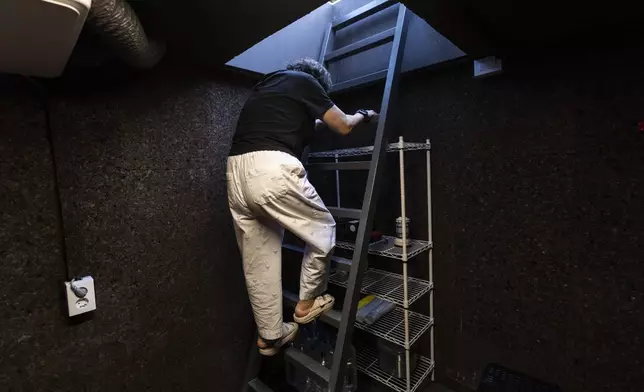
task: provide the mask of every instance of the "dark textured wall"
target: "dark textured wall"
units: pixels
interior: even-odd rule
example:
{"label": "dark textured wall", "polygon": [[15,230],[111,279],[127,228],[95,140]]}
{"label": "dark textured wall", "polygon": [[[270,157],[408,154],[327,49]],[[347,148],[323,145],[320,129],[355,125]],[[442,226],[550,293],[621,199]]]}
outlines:
{"label": "dark textured wall", "polygon": [[61,255],[52,172],[42,102],[27,82],[4,82],[0,102],[0,212],[0,269],[3,283],[0,287],[0,391],[124,391],[238,391],[252,338],[253,324],[227,207],[224,176],[225,160],[236,118],[248,91],[245,86],[192,70],[161,68],[116,85],[85,88],[94,92],[54,92],[50,102],[70,268],[74,275],[92,274],[96,281],[98,309],[91,320],[71,324],[59,303],[65,270]]}
{"label": "dark textured wall", "polygon": [[[253,326],[225,202],[223,163],[235,117],[247,92],[245,88],[208,75],[159,70],[107,91],[54,97],[51,103],[71,268],[75,274],[92,274],[97,280],[99,308],[93,320],[73,326],[60,312],[59,289],[65,274],[58,245],[54,194],[42,109],[26,85],[4,87],[0,104],[1,248],[0,389],[17,391],[72,390],[83,384],[87,390],[237,390]],[[433,140],[434,220],[438,377],[474,387],[484,365],[491,360],[559,384],[567,391],[641,391],[644,380],[642,343],[644,274],[641,259],[644,236],[644,135],[636,129],[642,119],[644,68],[634,52],[548,58],[548,62],[509,60],[505,76],[473,81],[469,65],[439,71],[410,73],[402,82],[400,133],[410,140]],[[423,237],[424,184],[412,180],[423,174],[422,161],[410,155],[408,177],[412,232]],[[346,110],[378,106],[380,90],[376,87],[336,98]],[[379,208],[383,216],[397,215],[390,209],[397,192],[385,192]],[[362,128],[343,142],[364,144],[369,128]],[[411,266],[422,275],[422,258]]]}
{"label": "dark textured wall", "polygon": [[445,375],[469,381],[485,362],[494,360],[559,383],[566,391],[638,391],[644,388],[644,349],[640,338],[644,325],[644,267],[642,263],[644,236],[644,154],[644,136],[636,126],[644,118],[643,65],[634,52],[550,59],[549,63],[509,63],[507,75],[488,80],[472,80],[469,68],[422,80],[425,89],[409,86],[408,116],[426,120],[406,123],[411,135],[428,135],[433,139],[434,153],[437,276],[443,276],[437,288],[439,326],[438,333]]}
{"label": "dark textured wall", "polygon": [[[451,378],[474,388],[486,362],[495,362],[559,384],[567,391],[640,391],[644,389],[644,348],[641,335],[644,328],[644,202],[644,133],[638,130],[638,122],[644,120],[644,65],[635,50],[574,56],[548,56],[546,61],[509,59],[505,75],[483,80],[473,80],[471,64],[434,72],[424,71],[404,77],[401,87],[401,120],[393,134],[403,134],[408,140],[432,139],[435,259],[437,366],[439,379]],[[412,232],[423,237],[425,201],[422,160],[410,155],[407,181],[409,189],[408,212],[412,217]],[[378,105],[381,89],[374,88],[336,98],[338,103],[348,109]],[[388,218],[397,192],[387,188],[379,209]],[[363,136],[356,135],[345,142],[361,144]],[[426,262],[424,257],[411,264],[415,269]],[[392,219],[379,225],[391,231]],[[397,160],[389,156],[391,166]]]}

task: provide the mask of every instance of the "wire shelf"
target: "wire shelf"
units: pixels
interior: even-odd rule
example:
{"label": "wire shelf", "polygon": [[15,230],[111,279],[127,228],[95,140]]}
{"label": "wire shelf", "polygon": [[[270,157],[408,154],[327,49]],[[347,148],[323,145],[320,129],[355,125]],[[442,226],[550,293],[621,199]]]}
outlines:
{"label": "wire shelf", "polygon": [[[362,284],[361,293],[368,295],[373,295],[404,307],[403,275],[375,269],[368,269],[364,276]],[[422,296],[431,290],[433,286],[432,282],[410,277],[407,278],[408,294],[408,304],[410,305]],[[329,282],[336,285],[346,288],[349,275],[347,271],[340,270],[329,276]]]}
{"label": "wire shelf", "polygon": [[[403,392],[407,392],[406,380],[397,378],[379,369],[377,352],[371,348],[362,348],[357,354],[357,365],[359,370],[370,377],[378,381],[396,391]],[[410,392],[415,392],[421,385],[434,368],[434,362],[425,357],[421,356],[418,359],[416,369],[411,375],[411,387]]]}
{"label": "wire shelf", "polygon": [[[309,153],[308,157],[313,158],[327,158],[344,157],[368,155],[373,154],[374,146],[365,146],[361,147],[325,151],[313,152]],[[402,150],[406,151],[423,150],[430,150],[432,145],[425,143],[414,143],[404,142]],[[387,152],[393,152],[401,150],[400,143],[390,143],[387,147]]]}
{"label": "wire shelf", "polygon": [[[377,255],[381,256],[405,261],[402,247],[396,246],[394,243],[395,238],[391,236],[383,236],[382,240],[369,244],[369,254]],[[429,249],[433,246],[430,242],[410,239],[407,248],[407,260],[408,260]],[[355,243],[343,241],[336,241],[336,248],[348,250],[355,250]]]}
{"label": "wire shelf", "polygon": [[[355,323],[356,327],[369,333],[405,348],[405,335],[404,312],[402,308],[396,307],[388,313],[380,318],[378,321],[370,325],[358,322]],[[409,348],[430,328],[433,323],[433,319],[428,316],[415,312],[409,311],[408,319],[409,321]]]}

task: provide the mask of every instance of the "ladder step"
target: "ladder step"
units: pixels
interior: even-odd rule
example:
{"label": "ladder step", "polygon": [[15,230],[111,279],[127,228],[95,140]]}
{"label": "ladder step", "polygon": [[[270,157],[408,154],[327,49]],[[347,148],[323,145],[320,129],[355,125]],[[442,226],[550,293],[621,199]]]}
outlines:
{"label": "ladder step", "polygon": [[[336,328],[339,328],[341,317],[341,312],[337,310],[333,309],[326,312],[319,317],[319,320],[323,322]],[[283,296],[284,304],[294,309],[297,304],[299,300],[299,296],[295,294],[285,290],[283,290]]]}
{"label": "ladder step", "polygon": [[[337,256],[332,256],[330,260],[340,265],[338,268],[344,270],[348,270],[352,262],[350,259],[345,258]],[[285,249],[287,249],[295,252],[304,253],[304,248],[295,245],[289,244],[284,244],[281,246]],[[296,296],[296,300],[297,302],[297,298]]]}
{"label": "ladder step", "polygon": [[254,379],[248,382],[249,392],[273,392],[273,390],[266,385],[260,380],[257,378]]}
{"label": "ladder step", "polygon": [[333,61],[337,61],[350,56],[366,51],[370,49],[384,44],[393,40],[395,32],[395,28],[391,28],[367,38],[328,53],[325,57],[325,61],[329,62]]}
{"label": "ladder step", "polygon": [[388,70],[382,70],[363,76],[352,79],[336,84],[331,90],[332,94],[333,93],[344,91],[349,89],[355,87],[363,85],[374,82],[381,79],[385,79],[387,76]]}
{"label": "ladder step", "polygon": [[348,14],[334,22],[332,28],[336,31],[360,21],[372,15],[393,5],[397,3],[396,1],[388,0],[377,0],[363,6]]}
{"label": "ladder step", "polygon": [[337,162],[321,163],[317,163],[307,164],[306,167],[307,169],[318,170],[369,170],[371,166],[371,161],[354,161],[352,162]]}
{"label": "ladder step", "polygon": [[326,387],[329,383],[330,379],[330,370],[322,365],[320,362],[310,357],[296,348],[291,347],[285,350],[285,360],[293,365],[301,371],[305,370],[307,375],[312,377],[322,385]]}
{"label": "ladder step", "polygon": [[[356,321],[355,326],[364,331],[405,348],[404,325],[404,309],[401,307],[396,307],[371,324],[361,323]],[[408,312],[410,330],[409,341],[411,347],[433,324],[433,318],[411,311]],[[330,310],[321,315],[317,320],[338,329],[343,315],[339,310]],[[298,296],[290,292],[284,290],[283,295],[284,305],[294,309],[298,301]]]}
{"label": "ladder step", "polygon": [[341,218],[360,219],[360,218],[362,211],[359,209],[354,209],[334,207],[327,207],[331,214],[335,217]]}

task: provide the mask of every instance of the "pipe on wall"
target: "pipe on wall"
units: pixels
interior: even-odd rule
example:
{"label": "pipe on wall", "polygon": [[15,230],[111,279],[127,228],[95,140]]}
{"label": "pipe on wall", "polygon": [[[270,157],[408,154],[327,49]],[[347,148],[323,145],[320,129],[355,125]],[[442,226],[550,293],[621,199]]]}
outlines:
{"label": "pipe on wall", "polygon": [[138,68],[150,68],[156,65],[165,53],[165,43],[161,41],[151,41],[147,36],[136,14],[130,5],[124,0],[93,0],[87,19],[88,25],[117,56],[128,65]]}

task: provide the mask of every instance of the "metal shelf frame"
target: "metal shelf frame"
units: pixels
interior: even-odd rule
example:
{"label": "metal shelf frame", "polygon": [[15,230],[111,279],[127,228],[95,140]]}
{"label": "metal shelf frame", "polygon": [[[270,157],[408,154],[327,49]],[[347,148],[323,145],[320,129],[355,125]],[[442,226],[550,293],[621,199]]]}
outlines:
{"label": "metal shelf frame", "polygon": [[404,319],[404,309],[397,307],[391,311],[376,322],[370,325],[356,322],[356,327],[371,334],[408,349],[433,325],[433,320],[426,315],[409,311],[409,323],[410,335],[409,346],[405,346]]}
{"label": "metal shelf frame", "polygon": [[[399,379],[386,374],[378,368],[376,351],[369,349],[358,355],[358,365],[361,371],[397,391],[404,392],[414,392],[429,374],[434,381],[435,346],[434,319],[432,207],[431,192],[431,145],[429,139],[424,143],[408,143],[400,136],[398,143],[390,143],[387,148],[387,152],[399,152],[401,216],[404,223],[406,219],[405,152],[414,151],[426,151],[426,178],[428,221],[428,241],[407,239],[406,225],[402,226],[402,247],[394,246],[394,236],[383,236],[382,240],[368,245],[368,253],[402,261],[403,273],[399,274],[371,268],[366,271],[363,277],[360,292],[366,295],[373,295],[401,306],[371,326],[355,323],[356,327],[405,348],[406,364],[410,363],[411,347],[426,331],[430,330],[430,358],[421,357],[417,368],[413,374],[407,365],[405,379]],[[308,158],[332,158],[334,164],[338,164],[340,158],[365,155],[373,153],[373,146],[311,153]],[[408,276],[408,260],[428,251],[429,281]],[[330,283],[347,288],[349,277],[346,267],[351,265],[351,260],[345,258],[334,256],[332,260],[345,266],[329,276]],[[408,307],[425,294],[429,294],[429,316],[410,311]],[[329,207],[334,210],[350,211],[340,206],[340,171],[336,170],[336,179],[337,207]],[[336,241],[336,248],[355,251],[355,244],[350,242]],[[302,252],[301,248],[284,244],[285,248]]]}
{"label": "metal shelf frame", "polygon": [[[388,144],[387,152],[399,152],[400,197],[402,222],[406,222],[405,152],[422,150],[426,152],[426,174],[428,221],[428,241],[407,239],[407,226],[402,224],[402,247],[394,246],[394,237],[386,236],[382,240],[369,245],[367,253],[402,260],[403,271],[402,275],[374,269],[370,269],[365,273],[360,291],[364,294],[372,294],[401,306],[402,324],[404,335],[399,337],[405,350],[406,368],[406,378],[402,380],[383,375],[372,362],[366,369],[366,373],[397,391],[413,392],[421,381],[416,382],[409,366],[411,353],[410,347],[418,338],[415,327],[418,320],[415,313],[409,310],[409,306],[424,294],[429,293],[429,314],[425,330],[430,329],[430,358],[425,362],[427,371],[422,374],[422,380],[431,373],[431,379],[434,380],[433,368],[435,359],[434,310],[433,283],[433,247],[431,197],[431,145],[429,139],[424,143],[406,143],[401,135],[397,143]],[[427,250],[428,252],[429,281],[409,277],[407,261]],[[334,158],[337,163],[339,158],[366,155],[373,151],[373,147],[366,147],[310,153],[309,157],[318,158]],[[328,278],[330,282],[343,287],[347,287],[348,274],[344,270],[339,270]],[[355,250],[355,244],[349,242],[337,241],[335,247],[347,250]],[[336,171],[337,209],[341,209],[339,196],[340,192],[339,171]]]}
{"label": "metal shelf frame", "polygon": [[[395,245],[393,236],[383,236],[382,240],[370,244],[368,250],[369,254],[371,254],[406,261],[433,247],[431,243],[427,241],[408,239],[407,253],[403,252],[403,248]],[[351,242],[341,241],[336,241],[336,248],[348,250],[355,250],[355,244]]]}
{"label": "metal shelf frame", "polygon": [[[366,323],[355,322],[355,326],[359,329],[378,337],[405,348],[403,320],[404,316],[402,308],[397,307],[370,325]],[[410,345],[413,345],[433,324],[433,320],[426,315],[414,312],[410,312],[409,316],[411,333]],[[320,316],[319,320],[338,329],[342,318],[342,312],[338,310],[333,309]],[[284,304],[294,308],[299,300],[298,295],[284,290],[283,295]]]}
{"label": "metal shelf frame", "polygon": [[[309,152],[308,158],[335,158],[352,157],[370,155],[373,153],[373,146],[366,146],[360,147],[332,150],[327,151]],[[401,150],[406,151],[426,150],[428,151],[432,148],[428,140],[426,143],[417,143],[403,142],[401,146],[400,142],[387,144],[386,152],[397,152]]]}
{"label": "metal shelf frame", "polygon": [[[362,282],[361,293],[367,295],[372,295],[404,307],[405,305],[404,279],[403,275],[371,268],[366,271]],[[433,288],[432,282],[411,277],[407,277],[407,303],[409,306]],[[329,277],[329,282],[338,286],[347,288],[348,273],[342,270],[338,270]]]}
{"label": "metal shelf frame", "polygon": [[[403,137],[399,136],[399,159],[400,185],[401,214],[402,223],[402,247],[403,261],[404,307],[405,328],[406,334],[405,339],[406,347],[409,347],[409,300],[408,267],[407,263],[408,257],[407,234],[406,216],[407,218],[406,205],[405,166],[404,160],[405,156],[405,143]],[[431,145],[429,140],[426,140],[426,171],[428,230],[428,243],[433,244],[432,227],[431,183]],[[410,350],[406,349],[406,378],[407,386],[406,391],[411,392],[412,391],[410,368]],[[430,328],[430,362],[433,366],[435,359],[434,353],[435,343],[434,328],[432,324]],[[428,259],[429,281],[433,283],[433,245],[428,248]],[[429,290],[429,316],[433,321],[434,315],[433,290]],[[431,379],[434,380],[434,372],[431,370]]]}

